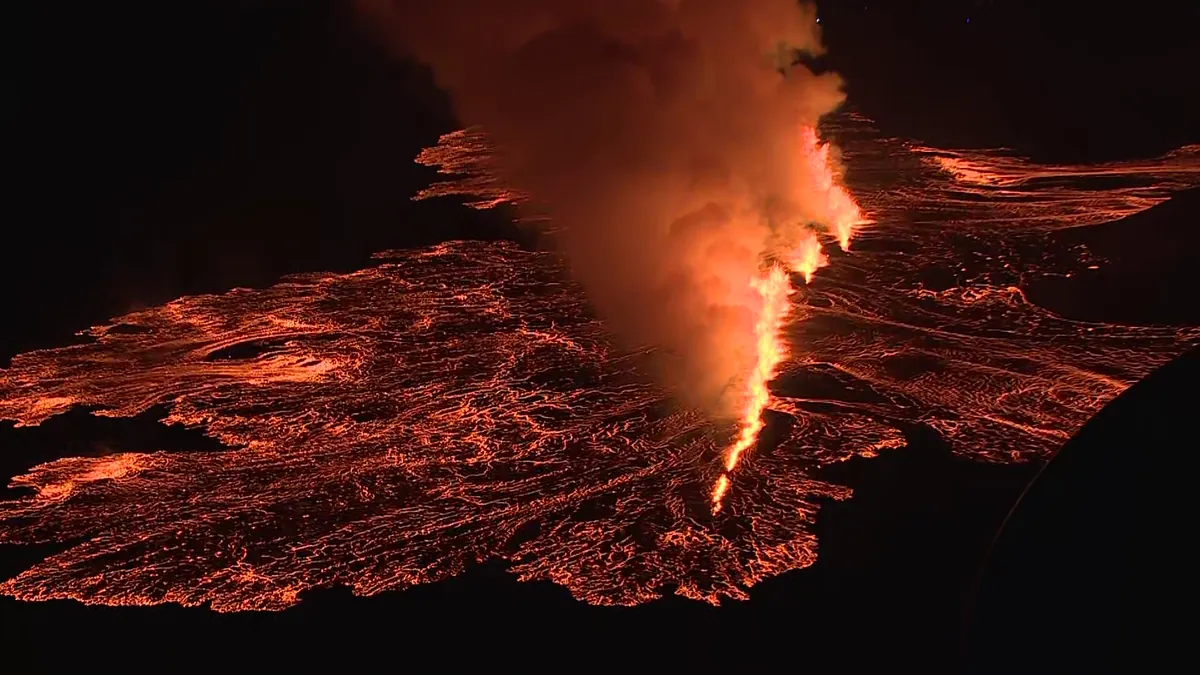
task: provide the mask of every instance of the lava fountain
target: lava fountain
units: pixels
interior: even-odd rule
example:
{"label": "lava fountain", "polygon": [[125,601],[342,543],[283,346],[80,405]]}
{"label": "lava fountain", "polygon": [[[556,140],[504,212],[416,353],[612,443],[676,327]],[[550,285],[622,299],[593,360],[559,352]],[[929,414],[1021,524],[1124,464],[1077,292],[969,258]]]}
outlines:
{"label": "lava fountain", "polygon": [[[806,283],[811,283],[817,270],[829,264],[815,233],[806,229],[797,246],[786,254],[787,264],[773,263],[758,277],[751,280],[751,286],[760,299],[755,326],[755,354],[752,370],[745,379],[745,403],[736,439],[724,453],[724,468],[711,491],[712,514],[720,512],[731,485],[731,476],[745,453],[755,445],[764,426],[763,414],[771,400],[769,385],[782,361],[787,357],[788,349],[781,332],[791,307],[789,297],[794,291],[790,283],[789,271],[802,274]],[[801,134],[802,144],[800,148],[811,182],[819,187],[820,203],[813,205],[814,212],[836,238],[842,251],[847,250],[855,230],[865,222],[861,209],[845,187],[840,184],[830,152],[830,144],[821,142],[814,127],[804,127]]]}
{"label": "lava fountain", "polygon": [[822,215],[826,217],[828,226],[836,236],[840,247],[843,251],[847,250],[857,227],[865,221],[858,205],[847,189],[840,184],[831,153],[832,145],[820,141],[815,127],[804,127],[801,136],[803,145],[802,152],[808,163],[807,169],[817,188],[817,193],[824,198],[824,203],[816,205]]}
{"label": "lava fountain", "polygon": [[753,280],[752,286],[760,296],[762,302],[755,328],[756,340],[756,355],[754,367],[746,381],[746,405],[740,424],[741,428],[736,440],[725,453],[724,470],[712,491],[713,514],[719,513],[730,484],[729,475],[737,466],[743,454],[754,445],[764,425],[763,412],[770,401],[769,383],[775,376],[777,367],[786,355],[786,347],[779,334],[789,310],[788,296],[792,293],[787,271],[782,265],[772,265],[762,277]]}

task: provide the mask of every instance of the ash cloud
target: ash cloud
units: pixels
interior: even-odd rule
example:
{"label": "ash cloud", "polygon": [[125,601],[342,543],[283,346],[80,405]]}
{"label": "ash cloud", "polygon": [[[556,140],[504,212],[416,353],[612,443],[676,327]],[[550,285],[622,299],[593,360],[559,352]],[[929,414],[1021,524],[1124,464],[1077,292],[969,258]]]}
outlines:
{"label": "ash cloud", "polygon": [[464,124],[482,126],[504,151],[503,178],[547,209],[559,228],[558,242],[601,316],[627,344],[659,346],[661,377],[676,395],[721,417],[738,415],[739,380],[754,363],[754,325],[761,300],[750,284],[770,256],[784,257],[812,242],[809,224],[829,224],[818,179],[803,151],[805,130],[842,103],[841,81],[835,74],[816,74],[795,62],[797,54],[820,55],[822,48],[814,6],[794,0],[432,0],[360,0],[361,14],[395,46],[431,67]]}

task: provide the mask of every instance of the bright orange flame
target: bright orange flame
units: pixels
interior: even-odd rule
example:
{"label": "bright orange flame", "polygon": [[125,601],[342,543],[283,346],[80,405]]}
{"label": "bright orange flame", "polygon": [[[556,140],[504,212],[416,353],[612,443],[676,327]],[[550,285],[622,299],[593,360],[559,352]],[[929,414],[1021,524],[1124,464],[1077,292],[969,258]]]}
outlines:
{"label": "bright orange flame", "polygon": [[[812,231],[805,231],[802,239],[787,256],[786,265],[774,265],[762,276],[751,281],[751,285],[760,295],[762,302],[755,328],[756,344],[755,364],[746,381],[746,403],[741,420],[738,437],[725,453],[724,469],[713,488],[711,496],[713,515],[720,511],[731,484],[730,475],[737,466],[743,454],[753,447],[765,425],[762,415],[770,401],[769,383],[775,376],[777,367],[786,356],[786,346],[781,336],[781,329],[790,309],[789,296],[793,291],[789,282],[789,270],[803,274],[806,283],[811,283],[815,272],[829,263],[818,238]],[[820,141],[814,128],[804,127],[801,134],[802,146],[801,151],[813,181],[825,201],[817,205],[821,219],[837,237],[842,251],[847,250],[857,226],[865,222],[862,211],[847,190],[839,182],[830,154],[831,146]]]}
{"label": "bright orange flame", "polygon": [[729,486],[728,472],[733,471],[744,452],[754,445],[764,425],[762,414],[770,400],[769,383],[776,373],[776,368],[786,355],[786,347],[779,333],[790,308],[788,297],[792,292],[787,269],[780,265],[773,265],[764,275],[751,281],[751,285],[761,297],[762,305],[755,328],[756,342],[756,353],[755,364],[746,382],[746,393],[747,399],[741,421],[741,429],[736,441],[725,453],[725,473],[719,478],[713,493],[713,514],[721,509],[721,501]]}
{"label": "bright orange flame", "polygon": [[821,206],[826,222],[837,238],[842,250],[847,250],[857,225],[865,221],[861,210],[853,198],[845,188],[837,182],[835,167],[830,155],[831,145],[819,140],[816,129],[812,127],[804,127],[801,134],[803,144],[802,153],[808,162],[809,171],[825,201]]}
{"label": "bright orange flame", "polygon": [[752,280],[752,287],[762,296],[763,304],[755,330],[757,351],[755,367],[747,381],[748,398],[742,421],[743,427],[738,439],[727,453],[725,466],[727,470],[734,470],[742,453],[752,445],[764,425],[760,415],[770,400],[768,385],[785,354],[785,346],[779,335],[782,324],[790,308],[788,297],[792,293],[787,272],[782,266],[771,266],[765,276]]}
{"label": "bright orange flame", "polygon": [[828,264],[828,258],[823,254],[821,244],[815,233],[806,230],[804,239],[800,243],[793,251],[789,263],[790,267],[804,276],[806,283],[811,283],[816,270]]}
{"label": "bright orange flame", "polygon": [[713,513],[715,514],[720,511],[724,496],[728,490],[730,483],[728,476],[723,473],[718,479],[715,485],[712,493]]}

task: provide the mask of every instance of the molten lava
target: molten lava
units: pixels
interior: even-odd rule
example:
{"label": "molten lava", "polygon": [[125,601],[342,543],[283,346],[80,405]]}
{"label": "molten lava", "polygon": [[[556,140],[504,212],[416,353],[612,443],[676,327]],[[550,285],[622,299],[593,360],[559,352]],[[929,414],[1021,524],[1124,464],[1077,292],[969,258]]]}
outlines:
{"label": "molten lava", "polygon": [[781,338],[781,329],[790,307],[788,296],[792,293],[787,271],[781,265],[773,265],[759,278],[753,280],[752,286],[762,300],[755,327],[756,351],[754,366],[746,381],[746,405],[740,424],[740,431],[735,442],[725,453],[724,464],[725,470],[718,479],[712,497],[714,514],[720,511],[730,483],[729,474],[736,469],[743,454],[755,444],[764,425],[762,415],[770,400],[769,382],[776,376],[776,369],[786,355],[786,347]]}
{"label": "molten lava", "polygon": [[[957,456],[996,463],[1045,459],[1101,407],[1154,368],[1200,342],[1200,328],[1078,322],[1031,303],[1021,290],[1027,279],[1087,273],[1106,261],[1056,239],[1058,231],[1117,221],[1200,184],[1200,146],[1158,158],[1094,166],[1040,165],[992,151],[948,152],[879,136],[863,118],[850,116],[831,129],[872,228],[849,235],[865,244],[820,270],[814,283],[789,295],[782,267],[802,275],[818,253],[772,250],[773,267],[746,294],[762,303],[756,326],[767,344],[743,385],[767,398],[748,397],[738,433],[676,403],[642,371],[642,349],[618,350],[559,256],[495,242],[455,242],[383,255],[367,270],[292,276],[273,287],[183,298],[126,315],[86,331],[83,343],[17,355],[0,374],[0,418],[31,427],[79,406],[98,416],[133,417],[164,406],[165,422],[201,430],[228,449],[202,452],[117,452],[101,456],[61,456],[12,478],[13,493],[0,502],[0,544],[57,543],[52,552],[0,586],[0,593],[24,600],[68,599],[107,605],[183,604],[221,611],[276,610],[295,605],[307,590],[343,586],[365,596],[447,579],[481,560],[502,559],[519,579],[556,582],[587,603],[636,605],[673,592],[705,603],[744,598],[759,581],[814,564],[819,546],[812,525],[825,502],[852,498],[851,489],[830,482],[820,467],[904,449],[903,426],[928,425]],[[480,173],[464,184],[457,174],[427,195],[461,195],[479,208],[518,197]],[[778,445],[724,469],[733,449],[762,429],[761,412],[768,408],[783,421]],[[480,136],[459,133],[442,139],[471,147],[426,155],[456,158],[465,172],[486,170],[489,148]],[[713,503],[725,503],[722,516],[737,527],[713,527]]]}
{"label": "molten lava", "polygon": [[[780,265],[773,265],[760,277],[752,280],[751,285],[760,297],[755,326],[755,355],[752,369],[746,378],[744,396],[746,401],[736,440],[725,453],[724,470],[712,492],[713,515],[720,511],[731,482],[730,474],[735,470],[743,454],[754,446],[765,423],[762,417],[771,400],[769,385],[779,365],[787,355],[787,348],[782,339],[781,331],[790,308],[789,297],[792,293],[787,269]],[[802,143],[799,149],[811,181],[816,186],[823,203],[816,205],[815,212],[821,222],[825,223],[836,237],[842,250],[847,250],[856,227],[864,221],[861,209],[838,179],[830,152],[831,144],[819,142],[817,131],[811,127],[803,127],[801,135]],[[828,258],[822,253],[820,241],[812,231],[805,229],[799,243],[787,258],[790,269],[801,274],[807,285],[811,283],[816,270],[828,264]]]}
{"label": "molten lava", "polygon": [[806,283],[812,283],[813,277],[818,269],[829,264],[827,256],[823,253],[820,242],[816,235],[810,231],[806,231],[798,246],[792,252],[788,263],[790,268],[801,274],[804,278]]}
{"label": "molten lava", "polygon": [[829,143],[822,143],[815,128],[805,127],[801,133],[802,143],[801,153],[808,163],[808,171],[818,187],[818,193],[824,197],[824,203],[819,206],[820,212],[827,219],[829,227],[835,235],[842,250],[847,250],[855,233],[855,229],[864,219],[860,208],[846,188],[839,183]]}

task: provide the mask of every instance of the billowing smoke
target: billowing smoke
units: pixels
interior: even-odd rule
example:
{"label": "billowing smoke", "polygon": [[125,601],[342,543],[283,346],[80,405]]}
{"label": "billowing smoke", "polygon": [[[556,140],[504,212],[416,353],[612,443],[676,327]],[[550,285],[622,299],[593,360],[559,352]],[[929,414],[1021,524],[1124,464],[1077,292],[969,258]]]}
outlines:
{"label": "billowing smoke", "polygon": [[546,208],[560,230],[560,244],[598,311],[623,341],[660,347],[664,382],[688,402],[729,418],[739,415],[740,382],[755,361],[755,322],[763,300],[752,284],[768,260],[802,256],[808,265],[824,259],[808,226],[819,223],[841,238],[821,171],[815,171],[813,126],[844,100],[837,75],[817,75],[796,62],[798,54],[818,55],[822,49],[814,6],[784,0],[362,0],[363,15],[402,49],[432,67],[439,85],[449,93],[462,123],[482,126],[504,151],[504,179]]}

